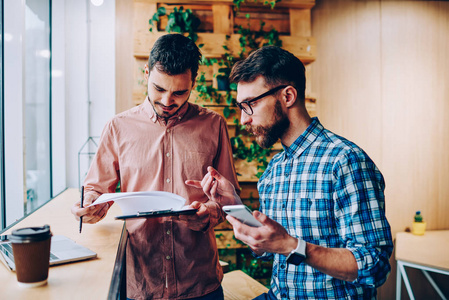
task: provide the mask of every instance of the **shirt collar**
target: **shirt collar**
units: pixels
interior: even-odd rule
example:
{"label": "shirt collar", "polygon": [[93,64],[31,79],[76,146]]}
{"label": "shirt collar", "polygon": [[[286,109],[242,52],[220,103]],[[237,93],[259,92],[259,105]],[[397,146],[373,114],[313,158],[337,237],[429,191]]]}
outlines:
{"label": "shirt collar", "polygon": [[304,151],[306,149],[312,144],[321,133],[325,129],[320,122],[317,117],[313,117],[311,123],[305,131],[294,141],[290,147],[283,146],[286,156],[294,156],[299,157]]}
{"label": "shirt collar", "polygon": [[179,110],[172,116],[168,119],[163,118],[157,115],[147,95],[143,104],[143,108],[145,112],[146,112],[153,123],[159,122],[160,124],[167,125],[167,123],[171,120],[176,119],[180,120],[183,119],[189,108],[190,104],[188,101]]}

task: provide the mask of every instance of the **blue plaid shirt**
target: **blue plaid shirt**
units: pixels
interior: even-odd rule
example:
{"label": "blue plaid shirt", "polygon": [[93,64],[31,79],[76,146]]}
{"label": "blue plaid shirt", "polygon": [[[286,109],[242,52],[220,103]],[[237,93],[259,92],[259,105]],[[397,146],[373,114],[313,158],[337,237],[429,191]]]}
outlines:
{"label": "blue plaid shirt", "polygon": [[318,119],[314,117],[310,126],[292,145],[273,157],[258,184],[261,211],[284,227],[290,235],[320,246],[331,248],[345,248],[352,252],[358,265],[358,277],[354,282],[348,282],[331,277],[303,263],[298,266],[287,264],[285,256],[278,254],[264,254],[264,258],[273,258],[271,288],[278,299],[371,299],[376,297],[376,288],[384,283],[391,269],[389,261],[393,248],[390,227],[385,215],[384,194],[385,183],[382,175],[375,165],[365,152],[353,143],[323,128]]}

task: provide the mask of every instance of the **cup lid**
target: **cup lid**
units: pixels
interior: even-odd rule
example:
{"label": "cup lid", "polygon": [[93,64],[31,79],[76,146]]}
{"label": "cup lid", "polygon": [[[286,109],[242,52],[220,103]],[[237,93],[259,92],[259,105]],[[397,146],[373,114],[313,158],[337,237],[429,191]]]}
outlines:
{"label": "cup lid", "polygon": [[14,230],[10,236],[9,237],[10,241],[13,243],[24,243],[35,242],[45,240],[52,236],[49,225],[45,225],[41,227],[28,227]]}

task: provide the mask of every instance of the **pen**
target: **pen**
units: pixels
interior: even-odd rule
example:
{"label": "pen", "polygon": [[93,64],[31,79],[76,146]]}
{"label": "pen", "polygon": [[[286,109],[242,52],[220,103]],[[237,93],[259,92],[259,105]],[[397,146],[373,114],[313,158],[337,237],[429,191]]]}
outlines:
{"label": "pen", "polygon": [[[83,208],[84,192],[84,186],[82,186],[81,189],[81,193],[80,208]],[[83,218],[81,215],[80,220],[79,227],[79,231],[81,234],[82,228],[82,218]]]}

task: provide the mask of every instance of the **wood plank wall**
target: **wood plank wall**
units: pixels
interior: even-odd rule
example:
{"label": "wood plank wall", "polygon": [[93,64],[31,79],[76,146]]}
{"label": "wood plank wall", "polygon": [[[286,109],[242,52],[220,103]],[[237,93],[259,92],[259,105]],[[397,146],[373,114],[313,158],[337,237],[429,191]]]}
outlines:
{"label": "wood plank wall", "polygon": [[[317,100],[317,114],[326,127],[352,140],[365,149],[383,173],[386,181],[386,207],[393,234],[402,231],[411,226],[415,210],[421,210],[430,230],[449,229],[449,155],[445,150],[449,148],[449,19],[449,1],[440,1],[318,0],[312,11],[312,33],[317,43],[317,60],[312,64],[314,69],[312,79]],[[411,270],[411,280],[417,299],[438,299],[422,274]],[[393,258],[393,271],[384,287],[380,289],[380,299],[394,299],[396,272]],[[448,287],[448,277],[436,279]],[[409,299],[403,289],[403,299]]]}
{"label": "wood plank wall", "polygon": [[[312,92],[317,98],[317,115],[326,127],[352,140],[365,149],[384,174],[387,186],[386,193],[387,214],[394,234],[410,226],[415,210],[421,210],[428,224],[428,229],[449,229],[449,165],[449,156],[445,151],[449,146],[449,87],[449,1],[317,0],[312,12],[312,33],[317,43],[317,60],[307,67],[313,67],[313,73],[308,70],[308,92]],[[117,14],[116,34],[117,42],[116,52],[117,94],[117,113],[133,106],[131,89],[134,82],[126,82],[133,78],[134,60],[128,48],[133,46],[133,37],[126,28],[132,27],[132,0],[116,0]],[[434,295],[422,275],[411,271],[412,286],[418,287],[417,295],[424,295],[420,299],[431,299]],[[393,271],[385,285],[380,289],[379,299],[394,299],[396,274],[393,256]],[[436,278],[437,282],[447,286],[447,278]],[[402,298],[407,299],[405,291]],[[309,87],[313,81],[313,90]]]}

